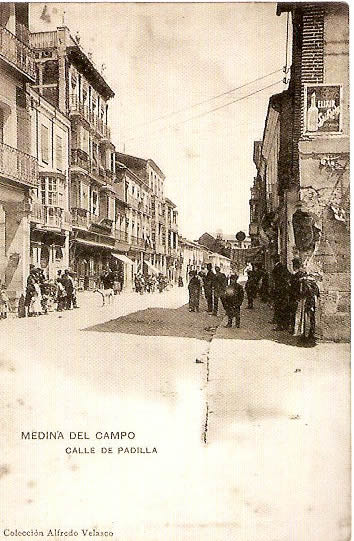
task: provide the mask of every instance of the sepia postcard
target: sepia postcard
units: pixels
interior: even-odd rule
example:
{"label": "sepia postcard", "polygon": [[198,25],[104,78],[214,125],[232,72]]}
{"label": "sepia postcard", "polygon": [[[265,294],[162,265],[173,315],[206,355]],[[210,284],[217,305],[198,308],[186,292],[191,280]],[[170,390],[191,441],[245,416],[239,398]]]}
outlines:
{"label": "sepia postcard", "polygon": [[0,13],[0,540],[110,539],[114,541],[349,541],[351,537],[350,242],[349,138],[349,6],[343,2],[58,2],[1,2]]}

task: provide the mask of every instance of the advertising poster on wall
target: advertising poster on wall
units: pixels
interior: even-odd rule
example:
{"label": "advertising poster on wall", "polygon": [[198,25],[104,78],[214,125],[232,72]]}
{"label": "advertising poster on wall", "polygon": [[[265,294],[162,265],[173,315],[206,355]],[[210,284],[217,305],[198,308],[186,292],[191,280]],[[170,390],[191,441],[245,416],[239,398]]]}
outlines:
{"label": "advertising poster on wall", "polygon": [[319,84],[315,85],[305,85],[305,133],[312,134],[328,134],[341,132],[341,104],[342,92],[341,85],[326,85]]}

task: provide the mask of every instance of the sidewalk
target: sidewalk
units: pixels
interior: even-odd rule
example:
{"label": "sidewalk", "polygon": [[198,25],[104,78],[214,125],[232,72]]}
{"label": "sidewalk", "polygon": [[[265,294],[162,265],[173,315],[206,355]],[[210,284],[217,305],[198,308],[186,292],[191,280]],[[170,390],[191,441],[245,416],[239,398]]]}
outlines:
{"label": "sidewalk", "polygon": [[161,307],[176,308],[187,302],[187,292],[183,289],[175,287],[168,291],[151,293],[138,294],[132,291],[124,291],[119,295],[113,296],[113,303],[102,306],[102,297],[99,293],[95,293],[91,291],[78,292],[78,309],[68,310],[61,312],[54,311],[47,314],[36,317],[24,318],[10,317],[6,320],[0,321],[0,333],[4,330],[14,330],[20,327],[32,331],[37,330],[44,333],[46,329],[64,328],[73,331],[92,325],[102,323],[107,321],[139,310],[143,310],[152,306]]}
{"label": "sidewalk", "polygon": [[350,350],[348,344],[319,343],[315,348],[299,348],[295,346],[293,337],[283,332],[272,331],[271,310],[258,301],[254,310],[241,309],[241,329],[219,327],[211,345],[209,356],[209,382],[207,390],[208,423],[206,436],[208,447],[224,454],[227,470],[221,474],[220,486],[229,486],[230,515],[239,517],[238,539],[254,541],[315,541],[344,540],[350,538]]}

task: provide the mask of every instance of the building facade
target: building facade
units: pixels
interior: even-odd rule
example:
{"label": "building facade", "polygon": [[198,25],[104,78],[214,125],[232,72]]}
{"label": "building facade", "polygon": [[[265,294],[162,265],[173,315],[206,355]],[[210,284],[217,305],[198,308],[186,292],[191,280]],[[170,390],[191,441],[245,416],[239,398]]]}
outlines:
{"label": "building facade", "polygon": [[120,273],[125,287],[132,287],[135,273],[163,273],[174,281],[178,278],[179,261],[178,240],[178,212],[175,204],[164,196],[165,176],[155,162],[117,153],[111,139],[109,123],[109,101],[115,95],[89,54],[85,53],[78,39],[71,36],[69,29],[64,26],[48,32],[29,33],[28,4],[0,3],[0,281],[5,285],[15,310],[19,299],[24,292],[30,264],[42,268],[47,277],[53,279],[67,267],[76,272],[80,289],[90,289],[99,286],[103,269],[108,267]]}
{"label": "building facade", "polygon": [[38,187],[38,164],[36,158],[31,156],[31,129],[29,105],[26,96],[26,85],[36,83],[35,53],[30,46],[28,20],[28,3],[0,3],[0,281],[5,285],[14,311],[24,289],[29,268],[30,254],[30,191]]}
{"label": "building facade", "polygon": [[29,88],[25,98],[29,101],[29,106],[31,121],[31,153],[38,163],[38,186],[30,190],[30,263],[37,268],[41,268],[49,279],[55,279],[59,271],[63,272],[69,265],[69,236],[71,229],[71,215],[69,211],[69,158],[70,120],[45,99],[37,94],[33,89]]}
{"label": "building facade", "polygon": [[35,51],[38,74],[38,81],[35,88],[40,95],[44,97],[70,119],[71,126],[70,139],[70,209],[72,225],[69,260],[70,268],[77,272],[79,287],[86,289],[97,287],[103,268],[114,267],[118,264],[113,254],[128,249],[124,235],[121,230],[121,220],[117,225],[116,218],[122,216],[118,210],[120,203],[124,206],[124,189],[116,182],[115,149],[110,138],[110,129],[108,123],[108,102],[115,94],[95,65],[90,55],[85,53],[77,39],[73,39],[67,27],[60,27],[53,31],[33,33],[31,37],[31,44]]}
{"label": "building facade", "polygon": [[251,192],[250,207],[250,232],[253,246],[264,246],[266,263],[271,267],[273,255],[279,254],[282,261],[292,270],[291,260],[299,256],[308,272],[317,273],[321,295],[317,319],[319,333],[324,339],[345,340],[350,337],[350,236],[349,232],[350,210],[349,185],[349,40],[348,5],[341,3],[279,3],[276,14],[291,13],[293,40],[291,75],[288,90],[270,99],[262,142],[255,142],[255,160],[257,175]]}

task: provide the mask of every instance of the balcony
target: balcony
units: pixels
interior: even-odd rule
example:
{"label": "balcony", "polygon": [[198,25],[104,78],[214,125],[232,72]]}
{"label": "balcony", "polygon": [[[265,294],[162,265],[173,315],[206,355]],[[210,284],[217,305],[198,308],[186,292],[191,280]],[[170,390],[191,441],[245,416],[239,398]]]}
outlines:
{"label": "balcony", "polygon": [[35,57],[32,49],[17,37],[4,27],[0,27],[0,56],[18,70],[29,79],[29,82],[35,83],[36,81]]}
{"label": "balcony", "polygon": [[71,211],[72,223],[73,227],[77,227],[85,229],[88,229],[89,225],[89,211],[85,209],[79,208],[72,208]]}
{"label": "balcony", "polygon": [[31,202],[31,209],[30,220],[35,223],[39,226],[43,226],[49,229],[55,229],[59,230],[64,229],[69,229],[71,225],[71,217],[69,212],[65,211],[60,207],[47,206],[37,202]]}
{"label": "balcony", "polygon": [[80,149],[72,149],[71,152],[71,165],[79,167],[87,172],[91,171],[90,170],[90,163],[89,158],[86,152]]}
{"label": "balcony", "polygon": [[138,247],[144,249],[145,247],[145,241],[144,239],[133,236],[131,236],[130,239],[130,244],[134,247]]}
{"label": "balcony", "polygon": [[31,209],[30,218],[31,222],[32,222],[39,224],[44,224],[44,206],[40,203],[36,202],[32,202],[31,205]]}
{"label": "balcony", "polygon": [[54,229],[61,229],[63,225],[63,209],[59,207],[52,207],[44,206],[44,225],[49,228]]}
{"label": "balcony", "polygon": [[29,187],[37,187],[38,183],[38,165],[36,159],[31,156],[9,146],[3,143],[0,143],[0,176],[4,177]]}
{"label": "balcony", "polygon": [[47,32],[43,32],[33,33],[29,35],[30,44],[33,49],[48,49],[57,47],[57,31],[49,31]]}
{"label": "balcony", "polygon": [[78,115],[85,119],[96,132],[100,136],[105,139],[111,140],[111,133],[110,129],[102,119],[97,116],[94,112],[89,110],[89,107],[80,100],[77,95],[73,94],[70,97],[70,114],[73,116]]}

